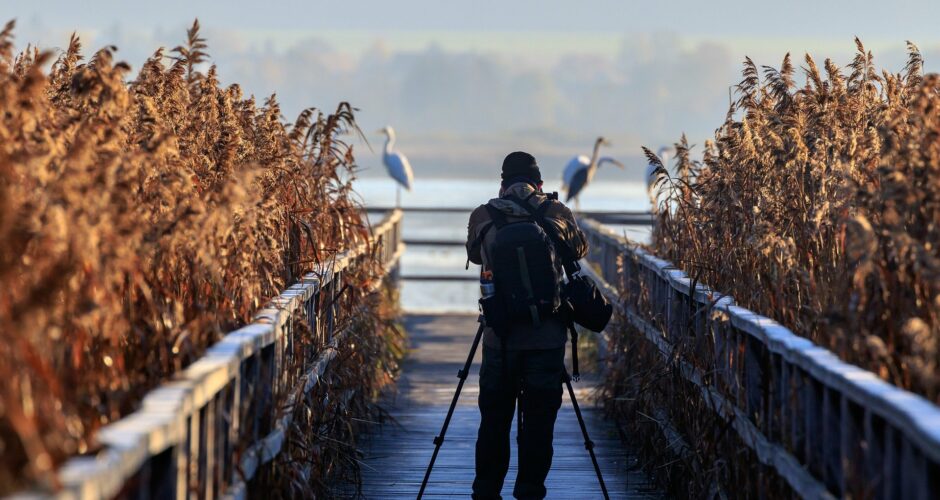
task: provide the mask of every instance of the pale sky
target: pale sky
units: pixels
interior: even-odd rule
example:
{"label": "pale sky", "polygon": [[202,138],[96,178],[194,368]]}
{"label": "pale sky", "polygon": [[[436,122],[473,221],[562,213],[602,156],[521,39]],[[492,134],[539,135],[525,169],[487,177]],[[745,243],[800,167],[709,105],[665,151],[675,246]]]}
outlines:
{"label": "pale sky", "polygon": [[462,2],[431,0],[366,1],[348,0],[330,2],[302,0],[252,2],[244,0],[211,1],[197,0],[132,1],[124,0],[80,1],[76,0],[4,0],[6,16],[29,18],[37,16],[50,25],[106,26],[118,22],[136,29],[175,25],[197,16],[223,28],[259,30],[396,30],[407,31],[450,30],[476,32],[497,31],[545,31],[569,33],[674,31],[693,36],[807,37],[838,38],[855,35],[876,38],[910,37],[915,38],[936,37],[936,24],[940,16],[940,2],[924,0],[863,1],[795,0],[770,2],[717,0],[629,1],[607,0],[569,1],[519,0],[478,0]]}
{"label": "pale sky", "polygon": [[395,124],[402,143],[410,142],[409,157],[455,168],[522,142],[562,158],[588,148],[598,134],[612,138],[614,155],[639,156],[639,145],[655,146],[672,142],[685,132],[699,145],[724,119],[730,87],[739,81],[740,62],[749,54],[757,63],[776,66],[788,51],[799,66],[806,51],[821,61],[828,56],[844,67],[851,59],[856,35],[874,52],[877,64],[897,73],[905,64],[904,41],[915,41],[925,53],[927,70],[940,71],[940,1],[761,1],[693,0],[627,2],[612,0],[574,1],[476,1],[408,0],[382,1],[244,1],[168,0],[158,1],[0,0],[0,20],[17,18],[16,44],[38,43],[42,48],[64,48],[73,30],[82,36],[86,56],[107,43],[119,46],[118,56],[136,69],[159,46],[173,47],[185,41],[185,29],[198,16],[223,83],[237,82],[260,98],[276,92],[288,119],[307,106],[330,108],[343,99],[360,108],[359,122],[369,132],[385,124]]}

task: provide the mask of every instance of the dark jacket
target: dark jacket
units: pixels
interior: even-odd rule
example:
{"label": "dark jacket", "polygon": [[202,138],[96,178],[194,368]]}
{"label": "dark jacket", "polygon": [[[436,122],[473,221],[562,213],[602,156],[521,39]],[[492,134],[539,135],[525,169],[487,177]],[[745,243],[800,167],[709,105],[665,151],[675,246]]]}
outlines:
{"label": "dark jacket", "polygon": [[[566,327],[558,318],[547,318],[538,329],[530,325],[519,325],[507,338],[507,349],[516,350],[550,349],[564,346],[566,341]],[[559,255],[566,253],[570,259],[581,259],[587,251],[586,240],[570,210],[558,200],[549,200],[550,205],[545,212],[545,220],[565,244],[567,248],[555,248]],[[473,246],[479,235],[492,221],[485,207],[481,205],[471,213],[468,225],[468,257],[471,262],[482,265],[484,270],[489,269],[487,254],[495,238],[495,230],[487,230],[481,243]],[[509,220],[526,218],[530,215],[524,208],[509,200],[501,198],[490,199],[489,204],[507,215]],[[531,185],[523,182],[514,184],[505,190],[504,196],[512,194],[521,199],[525,199],[535,191]],[[484,345],[494,348],[499,348],[501,344],[493,331],[487,327],[484,334]],[[527,200],[534,208],[548,199],[547,195],[539,192]],[[559,266],[559,276],[563,275]]]}

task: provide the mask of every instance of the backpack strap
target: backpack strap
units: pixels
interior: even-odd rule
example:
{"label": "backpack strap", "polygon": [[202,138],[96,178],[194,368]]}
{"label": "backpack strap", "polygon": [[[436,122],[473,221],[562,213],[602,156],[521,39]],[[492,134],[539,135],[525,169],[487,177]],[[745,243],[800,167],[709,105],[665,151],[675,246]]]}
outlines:
{"label": "backpack strap", "polygon": [[499,210],[488,203],[483,205],[487,211],[490,217],[497,229],[501,228],[506,225],[508,221],[505,215]]}
{"label": "backpack strap", "polygon": [[465,269],[469,269],[470,260],[470,256],[473,251],[481,245],[485,236],[489,230],[494,224],[491,222],[485,225],[475,239],[468,243],[466,248],[467,252],[467,259]]}
{"label": "backpack strap", "polygon": [[506,225],[508,222],[504,214],[488,203],[483,205],[491,219],[491,222],[485,225],[480,231],[476,238],[467,245],[467,259],[465,269],[469,269],[470,255],[474,250],[482,244],[484,238],[489,230],[495,225],[498,229]]}
{"label": "backpack strap", "polygon": [[[537,207],[534,217],[536,221],[545,231],[553,242],[557,245],[567,245],[567,243],[562,241],[554,229],[546,224],[544,224],[545,214],[551,205],[550,198]],[[580,265],[577,260],[562,260],[562,265],[569,278],[581,271]]]}

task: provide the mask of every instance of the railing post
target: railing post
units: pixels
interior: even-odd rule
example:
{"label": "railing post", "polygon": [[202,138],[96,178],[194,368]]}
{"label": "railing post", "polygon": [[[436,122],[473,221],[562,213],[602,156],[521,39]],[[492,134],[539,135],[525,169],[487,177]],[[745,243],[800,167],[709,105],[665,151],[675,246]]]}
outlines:
{"label": "railing post", "polygon": [[337,294],[337,289],[339,284],[338,273],[331,273],[331,281],[328,286],[328,297],[329,303],[326,312],[325,336],[324,343],[328,344],[332,341],[334,332]]}
{"label": "railing post", "polygon": [[884,466],[885,498],[902,498],[902,463],[900,449],[900,444],[897,431],[890,426],[886,426],[885,431],[885,453]]}
{"label": "railing post", "polygon": [[874,487],[870,489],[871,496],[878,498],[888,498],[885,480],[885,429],[883,421],[872,412],[865,410],[864,416],[865,464],[865,475]]}
{"label": "railing post", "polygon": [[822,453],[819,448],[823,432],[822,421],[822,384],[807,376],[804,395],[806,424],[805,429],[805,444],[806,464],[815,477],[822,477],[823,473]]}
{"label": "railing post", "polygon": [[768,352],[764,354],[768,362],[769,373],[764,384],[767,389],[765,405],[767,424],[767,437],[773,441],[779,442],[783,442],[783,424],[785,415],[783,410],[785,406],[784,401],[786,378],[782,373],[784,363],[781,356],[775,353]]}
{"label": "railing post", "polygon": [[789,449],[800,462],[805,464],[808,460],[805,451],[804,442],[806,430],[806,420],[804,415],[807,411],[805,400],[802,396],[807,384],[804,371],[800,368],[793,366],[790,371],[789,383],[790,391],[788,395],[789,405],[791,410],[790,417],[790,426],[789,430],[790,436]]}
{"label": "railing post", "polygon": [[745,351],[744,361],[745,369],[745,408],[749,419],[760,429],[764,429],[762,410],[763,408],[761,394],[763,373],[762,375],[760,344],[749,335],[745,335],[744,339]]}
{"label": "railing post", "polygon": [[274,371],[275,367],[275,346],[272,344],[264,347],[261,351],[260,362],[260,372],[258,381],[256,397],[258,401],[255,417],[257,421],[257,430],[255,436],[255,440],[271,432],[273,426],[274,400],[273,388],[275,375]]}
{"label": "railing post", "polygon": [[823,428],[820,442],[823,455],[823,476],[824,482],[830,490],[841,496],[844,489],[842,474],[842,466],[840,462],[841,452],[841,432],[840,425],[841,421],[839,400],[840,396],[827,387],[822,387],[823,397]]}
{"label": "railing post", "polygon": [[199,409],[194,409],[190,422],[191,426],[190,439],[189,472],[189,480],[188,493],[193,493],[200,497],[203,493],[202,482],[202,478],[203,466],[202,462],[203,456],[201,452],[204,435],[204,424],[205,412]]}
{"label": "railing post", "polygon": [[205,490],[205,494],[204,498],[207,500],[213,500],[217,494],[216,483],[216,476],[218,464],[216,460],[217,456],[217,435],[219,419],[217,413],[217,406],[218,396],[214,396],[207,401],[206,408],[206,421],[207,425],[205,431],[206,438],[204,451],[205,457],[205,470],[204,474]]}
{"label": "railing post", "polygon": [[224,467],[222,473],[222,480],[225,490],[231,481],[236,469],[234,462],[238,442],[241,420],[240,404],[241,392],[241,370],[236,370],[234,377],[226,389],[226,400],[223,424],[227,430],[223,449],[224,459]]}
{"label": "railing post", "polygon": [[188,498],[189,478],[192,432],[192,424],[191,426],[192,415],[186,419],[185,437],[183,441],[177,445],[174,454],[174,459],[176,463],[175,486],[175,498],[180,499],[184,499]]}

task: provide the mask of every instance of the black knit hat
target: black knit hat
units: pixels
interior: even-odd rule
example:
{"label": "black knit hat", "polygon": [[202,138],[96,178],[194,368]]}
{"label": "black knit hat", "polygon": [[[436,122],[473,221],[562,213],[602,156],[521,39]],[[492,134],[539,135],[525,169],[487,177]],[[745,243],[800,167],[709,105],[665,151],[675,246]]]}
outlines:
{"label": "black knit hat", "polygon": [[540,171],[535,158],[531,155],[524,152],[518,151],[509,154],[505,158],[502,165],[502,169],[501,178],[505,181],[520,177],[525,178],[533,182],[538,183],[542,181]]}

